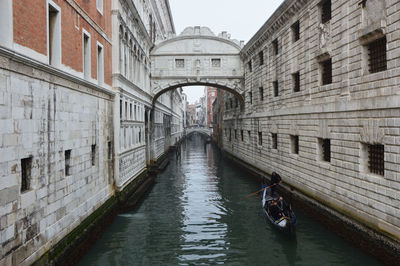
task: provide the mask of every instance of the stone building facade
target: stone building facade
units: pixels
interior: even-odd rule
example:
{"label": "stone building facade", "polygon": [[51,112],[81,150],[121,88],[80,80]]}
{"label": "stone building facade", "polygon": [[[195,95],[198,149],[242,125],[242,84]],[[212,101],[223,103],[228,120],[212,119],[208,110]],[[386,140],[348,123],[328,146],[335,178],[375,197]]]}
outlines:
{"label": "stone building facade", "polygon": [[[54,0],[0,0],[0,246],[0,265],[29,265],[41,258],[48,259],[49,250],[68,239],[100,210],[115,202],[116,195],[123,194],[127,185],[139,183],[148,164],[163,155],[170,146],[180,140],[183,129],[181,91],[175,90],[160,96],[157,102],[153,103],[150,86],[150,66],[149,53],[154,44],[174,34],[174,28],[168,1]],[[158,122],[163,126],[157,141],[152,133]]]}
{"label": "stone building facade", "polygon": [[1,0],[0,6],[0,113],[0,265],[30,265],[53,245],[74,229],[86,217],[105,202],[113,193],[112,157],[113,141],[113,99],[111,65],[106,63],[112,59],[110,17],[111,1],[65,1],[57,0],[39,1]]}
{"label": "stone building facade", "polygon": [[369,0],[365,1],[286,0],[240,52],[245,66],[245,105],[243,110],[236,104],[233,96],[225,95],[225,105],[223,145],[227,152],[266,173],[279,172],[285,183],[325,205],[330,207],[395,240],[400,241],[400,166],[400,110],[398,90],[400,81],[399,50],[400,6],[398,1]]}

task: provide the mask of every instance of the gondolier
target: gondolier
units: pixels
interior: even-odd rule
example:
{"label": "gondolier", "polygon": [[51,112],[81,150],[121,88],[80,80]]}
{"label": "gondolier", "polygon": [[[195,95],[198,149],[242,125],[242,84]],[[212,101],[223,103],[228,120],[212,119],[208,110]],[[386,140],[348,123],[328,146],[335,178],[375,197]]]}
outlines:
{"label": "gondolier", "polygon": [[275,172],[273,172],[271,176],[271,185],[270,183],[271,189],[271,195],[273,196],[275,193],[277,186],[281,183],[282,179],[281,179],[280,175]]}

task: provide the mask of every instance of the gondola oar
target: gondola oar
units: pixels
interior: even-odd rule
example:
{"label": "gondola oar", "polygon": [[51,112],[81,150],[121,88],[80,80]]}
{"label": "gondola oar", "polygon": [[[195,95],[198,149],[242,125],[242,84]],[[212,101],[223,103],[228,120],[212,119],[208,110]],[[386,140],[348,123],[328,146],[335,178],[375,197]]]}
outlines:
{"label": "gondola oar", "polygon": [[261,192],[267,189],[272,187],[273,186],[277,185],[278,184],[275,184],[268,186],[261,189],[246,196],[243,198],[248,198],[252,196],[256,195]]}

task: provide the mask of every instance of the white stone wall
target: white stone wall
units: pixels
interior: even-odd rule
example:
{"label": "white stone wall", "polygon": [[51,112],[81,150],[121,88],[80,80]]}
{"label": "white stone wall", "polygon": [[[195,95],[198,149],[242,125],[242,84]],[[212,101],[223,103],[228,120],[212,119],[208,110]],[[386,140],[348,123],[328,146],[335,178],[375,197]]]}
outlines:
{"label": "white stone wall", "polygon": [[[224,148],[239,158],[269,173],[276,171],[281,174],[285,182],[325,204],[334,208],[395,239],[400,240],[400,167],[400,130],[400,99],[397,91],[400,83],[399,47],[400,8],[399,1],[367,1],[366,7],[359,6],[357,1],[332,1],[332,18],[327,24],[321,24],[319,1],[290,1],[285,3],[242,50],[242,58],[246,66],[245,110],[241,113],[240,108],[227,108],[224,119]],[[368,72],[368,56],[365,45],[378,36],[387,36],[387,70],[374,73]],[[365,144],[384,144],[384,175],[371,174],[368,168],[368,154],[365,150]],[[332,57],[332,84],[321,85],[321,69],[319,61],[327,56]],[[331,162],[326,162],[320,159],[318,138],[331,139]],[[294,43],[291,25],[300,20],[300,40]],[[292,153],[291,135],[299,135],[299,154]],[[294,92],[292,73],[300,72],[300,92]],[[278,149],[272,149],[272,132],[278,135]],[[271,42],[278,39],[280,52],[275,56]],[[277,79],[279,83],[279,96],[274,96],[273,83]],[[264,64],[260,66],[259,51],[264,52]],[[258,132],[262,132],[262,144],[259,145]],[[260,96],[260,86],[264,93],[263,102]],[[244,130],[244,141],[241,140],[240,130]],[[249,59],[252,63],[251,73],[248,65]],[[229,135],[230,128],[232,133],[230,142]],[[236,128],[237,139],[233,136]],[[250,104],[250,91],[253,95]],[[229,105],[229,95],[226,99]]]}
{"label": "white stone wall", "polygon": [[[112,166],[109,157],[108,142],[113,146],[112,113],[113,106],[112,95],[104,93],[87,83],[77,83],[15,61],[0,55],[0,141],[0,242],[2,246],[0,250],[0,265],[28,265],[37,259],[55,243],[60,240],[96,209],[112,196]],[[21,159],[32,157],[31,173],[29,179],[30,184],[28,190],[21,192],[22,170]],[[65,173],[65,150],[71,150],[70,176]],[[92,145],[95,145],[95,157],[92,159]]]}

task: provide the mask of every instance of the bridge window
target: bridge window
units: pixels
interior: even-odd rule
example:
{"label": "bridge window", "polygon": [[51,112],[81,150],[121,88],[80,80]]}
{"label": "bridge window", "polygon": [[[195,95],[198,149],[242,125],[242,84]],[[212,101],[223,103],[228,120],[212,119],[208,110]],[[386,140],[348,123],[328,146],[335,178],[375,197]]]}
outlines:
{"label": "bridge window", "polygon": [[329,21],[330,21],[331,17],[331,0],[324,0],[320,3],[321,13],[321,22],[324,24]]}
{"label": "bridge window", "polygon": [[212,67],[221,67],[221,59],[217,58],[213,59],[211,59]]}
{"label": "bridge window", "polygon": [[290,137],[291,143],[291,150],[293,154],[299,154],[299,136],[295,135],[291,135]]}
{"label": "bridge window", "polygon": [[299,40],[300,38],[300,25],[299,21],[297,21],[291,26],[293,37],[293,42],[295,42]]}
{"label": "bridge window", "polygon": [[386,46],[387,42],[386,40],[386,36],[384,37],[379,39],[372,42],[367,45],[368,49],[369,61],[369,71],[370,73],[374,73],[386,70],[387,68]]}
{"label": "bridge window", "polygon": [[332,84],[332,62],[331,58],[330,58],[326,60],[321,62],[320,65],[321,71],[321,75],[322,85]]}
{"label": "bridge window", "polygon": [[263,101],[264,99],[264,95],[263,97],[264,92],[263,87],[259,87],[259,93],[260,101]]}
{"label": "bridge window", "polygon": [[278,82],[277,80],[273,82],[274,96],[274,97],[278,97],[279,95],[279,91]]}
{"label": "bridge window", "polygon": [[279,53],[279,46],[278,39],[275,39],[272,43],[274,55],[278,55]]}
{"label": "bridge window", "polygon": [[318,140],[318,144],[319,150],[320,160],[328,162],[332,161],[331,160],[331,146],[330,139],[325,139],[319,138]]}
{"label": "bridge window", "polygon": [[299,92],[300,90],[300,72],[295,72],[297,73],[292,74],[293,87],[293,91],[295,92]]}
{"label": "bridge window", "polygon": [[272,149],[277,149],[278,145],[278,138],[277,133],[273,133],[271,134],[272,138]]}
{"label": "bridge window", "polygon": [[176,68],[183,68],[185,67],[184,60],[185,59],[175,59],[175,64]]}
{"label": "bridge window", "polygon": [[258,55],[259,55],[259,58],[260,66],[264,64],[264,55],[263,51],[260,51]]}

